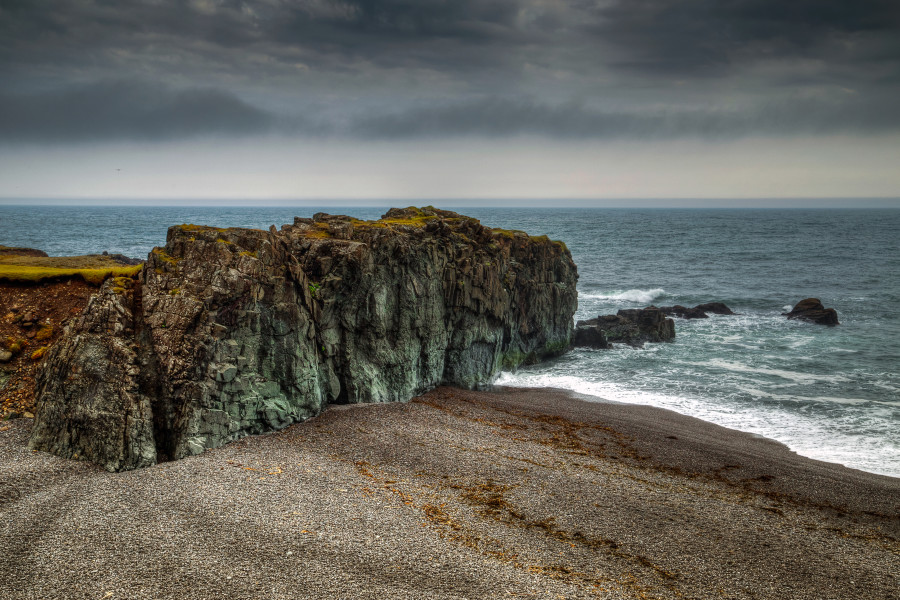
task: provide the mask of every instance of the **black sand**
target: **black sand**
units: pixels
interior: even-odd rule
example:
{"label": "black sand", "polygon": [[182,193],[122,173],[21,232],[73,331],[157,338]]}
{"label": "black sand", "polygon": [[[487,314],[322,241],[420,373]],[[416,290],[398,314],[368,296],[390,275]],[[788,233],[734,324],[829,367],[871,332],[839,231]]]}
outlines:
{"label": "black sand", "polygon": [[490,393],[440,388],[408,404],[333,407],[318,418],[272,435],[249,438],[186,460],[120,474],[26,450],[29,419],[0,424],[0,598],[730,598],[900,599],[900,480],[801,458],[777,443],[650,407],[584,402],[556,390],[506,390]]}

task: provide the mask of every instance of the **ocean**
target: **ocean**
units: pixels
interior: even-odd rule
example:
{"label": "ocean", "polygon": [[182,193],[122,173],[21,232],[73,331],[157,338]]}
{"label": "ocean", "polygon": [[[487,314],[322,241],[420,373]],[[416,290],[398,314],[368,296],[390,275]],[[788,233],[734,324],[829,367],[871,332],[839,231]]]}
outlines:
{"label": "ocean", "polygon": [[[847,210],[765,209],[525,209],[480,207],[457,209],[489,226],[518,229],[565,241],[580,271],[578,320],[650,304],[691,306],[710,301],[723,301],[739,315],[677,321],[674,343],[648,344],[642,349],[574,350],[557,359],[498,376],[498,385],[559,387],[600,399],[658,406],[782,442],[800,455],[900,478],[900,209]],[[109,251],[142,258],[155,246],[163,245],[168,225],[185,223],[260,228],[284,224],[320,211],[369,219],[379,217],[387,207],[122,207],[0,206],[0,245],[36,247],[56,256]],[[819,297],[825,306],[837,309],[841,325],[832,328],[788,320],[780,314],[806,297]]]}

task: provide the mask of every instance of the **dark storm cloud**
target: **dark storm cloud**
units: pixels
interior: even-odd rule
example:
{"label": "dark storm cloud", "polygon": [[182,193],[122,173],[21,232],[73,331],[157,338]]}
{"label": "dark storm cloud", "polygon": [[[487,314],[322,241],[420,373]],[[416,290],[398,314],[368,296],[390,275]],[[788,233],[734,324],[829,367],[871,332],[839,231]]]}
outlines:
{"label": "dark storm cloud", "polygon": [[10,140],[172,139],[202,135],[246,135],[270,132],[388,138],[533,135],[560,138],[657,137],[897,131],[900,114],[893,101],[900,91],[900,3],[895,0],[569,0],[309,0],[301,2],[274,0],[133,0],[127,3],[96,0],[0,0],[0,138]]}
{"label": "dark storm cloud", "polygon": [[615,45],[622,50],[622,58],[613,64],[622,69],[666,73],[716,75],[755,61],[806,58],[827,60],[860,65],[889,61],[896,67],[900,52],[900,3],[894,0],[682,0],[628,0],[597,8],[593,12],[599,19],[586,27],[598,40]]}
{"label": "dark storm cloud", "polygon": [[210,89],[174,90],[131,81],[113,81],[49,92],[24,94],[0,94],[0,141],[63,141],[138,140],[160,140],[215,135],[244,135],[269,132],[277,122],[276,118],[224,92]]}

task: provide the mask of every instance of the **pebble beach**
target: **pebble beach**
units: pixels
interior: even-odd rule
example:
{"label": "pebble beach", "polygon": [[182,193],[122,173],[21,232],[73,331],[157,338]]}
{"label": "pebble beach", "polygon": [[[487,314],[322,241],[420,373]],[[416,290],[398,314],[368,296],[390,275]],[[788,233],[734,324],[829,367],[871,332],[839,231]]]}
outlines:
{"label": "pebble beach", "polygon": [[776,442],[653,407],[585,401],[561,390],[500,388],[487,393],[440,387],[408,403],[334,406],[318,417],[276,433],[248,438],[188,459],[121,473],[27,449],[30,418],[0,423],[0,599],[79,598],[691,598],[900,599],[900,480],[800,457]]}

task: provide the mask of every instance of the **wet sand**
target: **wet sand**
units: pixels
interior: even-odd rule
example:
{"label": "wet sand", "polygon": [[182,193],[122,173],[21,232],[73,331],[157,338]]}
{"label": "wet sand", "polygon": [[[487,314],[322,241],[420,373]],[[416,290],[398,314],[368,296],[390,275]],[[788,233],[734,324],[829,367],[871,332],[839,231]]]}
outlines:
{"label": "wet sand", "polygon": [[778,443],[651,407],[582,401],[558,390],[508,389],[481,393],[441,387],[407,404],[335,406],[317,418],[273,434],[248,438],[193,458],[126,473],[108,473],[95,466],[26,450],[30,419],[0,423],[0,598],[689,598],[900,599],[900,480],[799,457]]}

